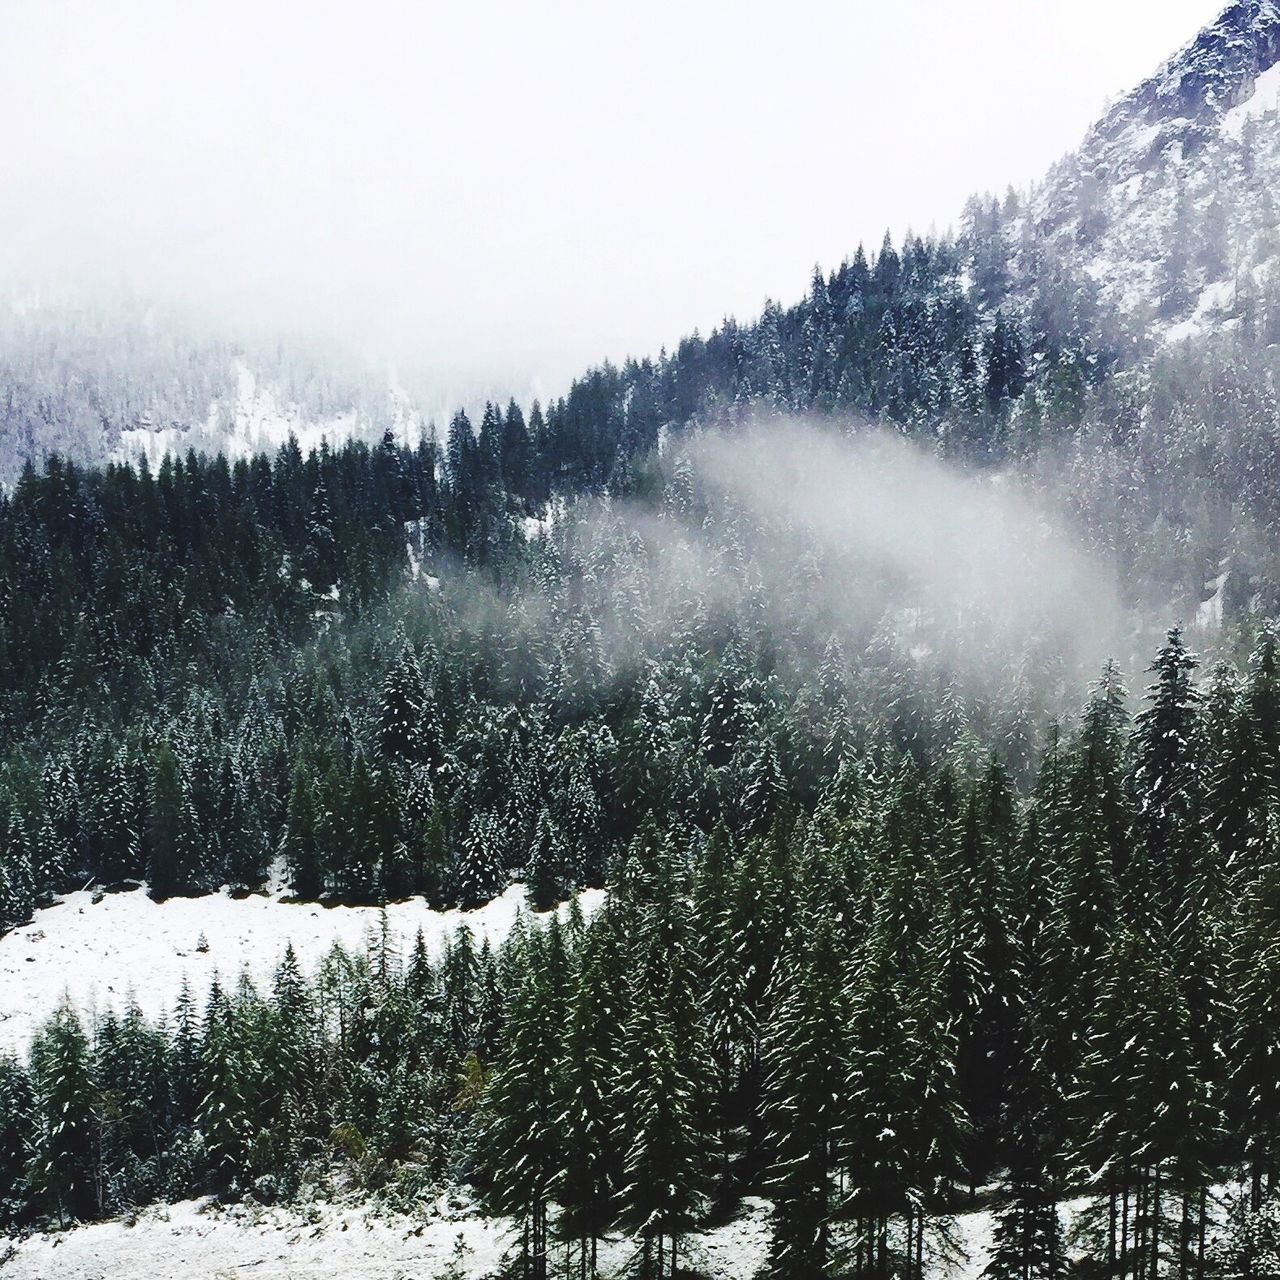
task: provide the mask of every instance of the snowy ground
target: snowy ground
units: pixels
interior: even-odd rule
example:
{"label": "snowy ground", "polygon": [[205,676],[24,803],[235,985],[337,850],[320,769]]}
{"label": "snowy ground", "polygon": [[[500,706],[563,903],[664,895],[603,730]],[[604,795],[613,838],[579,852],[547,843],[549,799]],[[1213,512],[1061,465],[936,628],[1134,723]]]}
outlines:
{"label": "snowy ground", "polygon": [[[116,1221],[0,1243],[0,1271],[7,1280],[186,1280],[486,1280],[519,1242],[507,1222],[479,1217],[442,1201],[422,1218],[321,1205],[307,1211],[245,1207],[207,1209],[204,1202],[191,1201],[144,1211],[132,1226]],[[687,1237],[682,1246],[688,1263],[715,1280],[752,1280],[766,1262],[769,1238],[769,1204],[752,1198],[730,1223]],[[968,1280],[981,1274],[990,1236],[990,1214],[976,1213],[957,1218],[955,1231],[966,1256],[947,1274],[950,1280]],[[635,1241],[614,1236],[601,1245],[599,1259],[604,1276],[626,1273],[634,1257]]]}
{"label": "snowy ground", "polygon": [[[116,1221],[7,1242],[0,1238],[0,1274],[9,1280],[222,1280],[480,1280],[495,1273],[504,1255],[518,1242],[507,1224],[438,1205],[430,1216],[372,1215],[360,1209],[320,1205],[309,1212],[249,1207],[208,1211],[202,1202],[190,1201],[143,1212],[132,1226]],[[750,1280],[763,1260],[768,1240],[768,1205],[750,1200],[737,1220],[687,1241],[689,1260],[716,1280]],[[605,1275],[624,1268],[635,1249],[632,1240],[614,1239],[603,1244],[599,1258]]]}
{"label": "snowy ground", "polygon": [[[0,938],[0,1049],[23,1050],[37,1026],[67,997],[86,1015],[110,1007],[121,1010],[131,992],[145,1013],[156,1016],[172,1007],[185,975],[198,999],[202,999],[215,972],[232,983],[244,968],[259,985],[268,982],[290,941],[305,972],[312,970],[336,941],[355,951],[381,926],[381,910],[370,907],[333,907],[285,902],[274,896],[229,897],[226,893],[155,903],[140,889],[103,896],[97,903],[90,892],[72,893],[58,904],[39,911],[32,923]],[[406,952],[419,928],[434,955],[462,923],[470,928],[478,943],[502,941],[525,904],[523,888],[515,884],[497,899],[474,911],[433,911],[420,899],[388,905],[385,919],[393,941]],[[582,896],[583,910],[590,915],[602,897],[602,891],[588,890]]]}
{"label": "snowy ground", "polygon": [[[370,1213],[362,1208],[318,1205],[307,1211],[256,1207],[207,1208],[207,1202],[189,1201],[144,1211],[132,1225],[115,1221],[0,1243],[0,1273],[9,1280],[174,1280],[445,1280],[482,1280],[493,1275],[519,1242],[507,1222],[480,1217],[443,1199],[421,1217]],[[750,1198],[731,1222],[686,1238],[682,1246],[688,1263],[714,1280],[753,1280],[767,1260],[770,1207],[766,1201]],[[953,1267],[931,1268],[940,1280],[975,1280],[986,1264],[991,1232],[991,1214],[984,1212],[959,1216],[953,1227],[961,1252]],[[627,1273],[636,1247],[632,1239],[614,1236],[602,1243],[598,1259],[604,1276]]]}
{"label": "snowy ground", "polygon": [[[416,1215],[372,1211],[366,1206],[321,1203],[305,1208],[266,1208],[256,1205],[212,1206],[210,1201],[189,1201],[143,1210],[133,1222],[119,1220],[10,1240],[0,1237],[0,1275],[11,1280],[249,1280],[490,1280],[519,1247],[511,1222],[481,1216],[461,1198],[443,1196]],[[751,1280],[764,1273],[770,1239],[769,1202],[749,1197],[730,1221],[684,1238],[681,1251],[687,1264],[713,1280]],[[925,1258],[929,1280],[978,1280],[990,1258],[993,1218],[990,1210],[961,1214],[949,1223],[954,1249],[947,1258]],[[636,1240],[615,1234],[600,1244],[600,1274],[608,1277],[634,1273]],[[1064,1225],[1068,1230],[1087,1202],[1074,1199],[1063,1204]]]}

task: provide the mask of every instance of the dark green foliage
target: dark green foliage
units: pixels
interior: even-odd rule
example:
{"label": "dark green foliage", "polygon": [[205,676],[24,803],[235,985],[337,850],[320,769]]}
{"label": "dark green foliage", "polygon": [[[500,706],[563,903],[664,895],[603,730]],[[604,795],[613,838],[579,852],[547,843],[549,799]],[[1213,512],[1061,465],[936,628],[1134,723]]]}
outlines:
{"label": "dark green foliage", "polygon": [[90,1043],[75,1013],[66,1007],[55,1015],[33,1044],[30,1057],[34,1096],[31,1169],[29,1176],[33,1190],[62,1223],[67,1219],[91,1216],[101,1207],[94,1181],[94,1152],[97,1124],[93,1102],[94,1078]]}

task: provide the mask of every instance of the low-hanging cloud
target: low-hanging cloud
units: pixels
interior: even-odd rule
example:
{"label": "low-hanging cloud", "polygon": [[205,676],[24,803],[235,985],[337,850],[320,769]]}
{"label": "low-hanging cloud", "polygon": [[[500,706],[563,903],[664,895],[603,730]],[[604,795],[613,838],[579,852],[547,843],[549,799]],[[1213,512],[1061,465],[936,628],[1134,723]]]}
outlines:
{"label": "low-hanging cloud", "polygon": [[[1085,550],[1065,523],[1048,513],[1009,473],[962,471],[898,436],[870,429],[844,432],[799,421],[759,423],[740,433],[707,432],[692,441],[689,455],[703,486],[770,527],[800,532],[833,557],[829,564],[848,566],[845,580],[821,584],[828,596],[850,595],[850,608],[865,616],[868,604],[894,611],[905,629],[926,632],[943,626],[954,636],[969,636],[987,655],[1024,644],[1055,644],[1069,667],[1095,664],[1119,643],[1123,635],[1123,616],[1114,572]],[[784,573],[792,550],[782,541],[758,552]],[[881,600],[861,600],[863,593],[881,594]],[[976,655],[956,653],[957,662]]]}

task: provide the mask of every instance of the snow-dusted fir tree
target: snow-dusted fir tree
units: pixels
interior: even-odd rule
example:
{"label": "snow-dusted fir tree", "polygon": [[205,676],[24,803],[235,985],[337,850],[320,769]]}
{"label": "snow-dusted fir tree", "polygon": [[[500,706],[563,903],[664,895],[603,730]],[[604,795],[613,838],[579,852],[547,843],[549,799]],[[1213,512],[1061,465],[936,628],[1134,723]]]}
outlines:
{"label": "snow-dusted fir tree", "polygon": [[525,954],[525,974],[515,998],[505,1030],[506,1049],[489,1088],[484,1129],[484,1162],[487,1173],[487,1199],[494,1210],[520,1221],[523,1272],[534,1280],[547,1280],[549,1255],[548,1208],[563,1163],[562,1138],[556,1102],[556,1070],[563,1030],[564,1009],[556,1002],[546,969],[545,939],[537,932],[531,936]]}
{"label": "snow-dusted fir tree", "polygon": [[804,922],[777,975],[774,996],[775,1010],[765,1042],[766,1096],[764,1115],[769,1128],[772,1159],[770,1183],[776,1201],[769,1263],[772,1275],[817,1280],[829,1274],[832,1261],[831,1230],[835,1193],[834,1175],[837,1164],[837,1140],[846,1103],[844,1092],[847,1014],[844,996],[845,973],[834,923],[825,911],[816,920]]}
{"label": "snow-dusted fir tree", "polygon": [[90,1043],[75,1012],[66,1004],[58,1010],[31,1047],[31,1059],[37,1103],[29,1179],[61,1223],[93,1213],[99,1206],[94,1180],[94,1150],[97,1130],[93,1104],[94,1068]]}
{"label": "snow-dusted fir tree", "polygon": [[380,749],[386,758],[393,761],[413,762],[422,760],[425,755],[422,737],[424,709],[427,695],[422,673],[412,647],[402,639],[398,653],[389,670],[381,688],[377,710],[378,738]]}
{"label": "snow-dusted fir tree", "polygon": [[578,1246],[580,1275],[596,1277],[598,1242],[614,1219],[616,1182],[618,1057],[621,1028],[620,996],[625,984],[619,965],[625,953],[620,938],[608,923],[598,917],[585,941],[571,1000],[567,1026],[556,1079],[556,1125],[561,1135],[562,1157],[554,1193],[561,1210],[556,1229],[561,1238]]}

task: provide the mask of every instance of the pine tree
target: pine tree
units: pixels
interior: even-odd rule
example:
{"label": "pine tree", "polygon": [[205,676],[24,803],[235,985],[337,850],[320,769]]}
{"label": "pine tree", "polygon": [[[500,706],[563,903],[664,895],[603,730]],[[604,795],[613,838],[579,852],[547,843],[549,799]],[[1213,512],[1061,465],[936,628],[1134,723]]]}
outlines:
{"label": "pine tree", "polygon": [[132,790],[127,770],[119,752],[114,752],[109,758],[99,777],[96,801],[94,808],[99,846],[99,873],[101,880],[109,884],[140,874],[138,837]]}
{"label": "pine tree", "polygon": [[672,1018],[643,992],[633,1010],[627,1036],[629,1067],[627,1151],[620,1196],[622,1219],[643,1241],[642,1277],[676,1276],[680,1238],[695,1226],[703,1205],[706,1159],[706,1136],[700,1130],[689,1048],[680,1044]]}
{"label": "pine tree", "polygon": [[201,822],[190,790],[183,787],[179,818],[177,838],[174,848],[174,892],[195,896],[208,889],[215,880],[208,863],[209,847],[208,835]]}
{"label": "pine tree", "polygon": [[1000,413],[1011,400],[1015,400],[1022,394],[1027,382],[1026,355],[1017,325],[1002,311],[997,311],[994,326],[986,349],[986,396],[989,409],[994,413]]}
{"label": "pine tree", "polygon": [[1005,1151],[1008,1159],[1008,1199],[996,1214],[992,1254],[983,1276],[988,1280],[1058,1280],[1066,1272],[1067,1260],[1058,1203],[1065,1104],[1051,1010],[1035,987],[1036,970],[1044,958],[1034,955],[1034,941],[1020,953],[1019,976],[1022,989],[1015,1035],[1019,1068],[1011,1084],[1002,1115]]}
{"label": "pine tree", "polygon": [[181,845],[183,834],[183,792],[177,758],[168,744],[163,744],[156,755],[153,770],[149,808],[149,843],[150,863],[148,871],[149,891],[153,899],[162,900],[186,888]]}
{"label": "pine tree", "polygon": [[554,1193],[562,1211],[556,1226],[561,1238],[579,1245],[579,1277],[597,1276],[597,1243],[613,1219],[615,1115],[619,1024],[607,954],[611,942],[605,929],[593,925],[584,944],[556,1079],[556,1128],[561,1136],[563,1155]]}
{"label": "pine tree", "polygon": [[406,642],[402,642],[400,651],[391,666],[381,689],[378,708],[378,731],[380,748],[387,760],[414,762],[423,760],[422,725],[426,695],[422,674],[412,649]]}
{"label": "pine tree", "polygon": [[289,943],[273,978],[271,1004],[270,1066],[279,1086],[291,1099],[297,1119],[303,1123],[310,1120],[315,1103],[309,1087],[318,1048],[315,1017],[311,994],[301,973],[294,947]]}
{"label": "pine tree", "polygon": [[1273,814],[1259,869],[1248,887],[1239,915],[1230,958],[1229,984],[1236,994],[1227,1058],[1232,1070],[1229,1083],[1232,1127],[1243,1136],[1248,1167],[1250,1209],[1256,1213],[1275,1190],[1280,1176],[1280,1075],[1274,1067],[1280,1059],[1280,828]]}
{"label": "pine tree", "polygon": [[263,835],[257,814],[246,793],[245,785],[238,775],[232,760],[229,755],[224,759],[218,785],[219,828],[224,878],[235,889],[247,891],[260,885],[266,873]]}
{"label": "pine tree", "polygon": [[75,1012],[65,1005],[57,1011],[31,1045],[31,1071],[34,1084],[36,1119],[30,1178],[32,1185],[43,1195],[63,1226],[69,1218],[88,1218],[98,1207],[94,1161],[96,1126],[93,1103],[94,1067],[89,1042]]}
{"label": "pine tree", "polygon": [[523,1224],[522,1245],[523,1274],[541,1280],[548,1276],[548,1206],[562,1163],[560,1130],[556,1123],[555,1084],[563,1013],[550,991],[545,970],[545,940],[535,936],[526,952],[526,973],[515,999],[506,1033],[506,1051],[489,1087],[484,1138],[489,1175],[488,1201],[495,1211],[514,1217]]}
{"label": "pine tree", "polygon": [[1013,944],[1006,862],[1013,835],[1012,800],[1002,768],[993,760],[982,788],[973,789],[959,832],[947,902],[934,944],[948,987],[948,1015],[954,1019],[958,1035],[958,1081],[972,1125],[969,1158],[971,1187],[976,1185],[995,1159],[999,1118],[1012,1072],[1012,1035],[1014,1016]]}
{"label": "pine tree", "polygon": [[28,921],[36,904],[35,884],[31,853],[31,846],[27,826],[18,813],[10,815],[4,835],[0,839],[0,921],[10,926]]}
{"label": "pine tree", "polygon": [[885,1275],[889,1269],[889,1220],[911,1209],[910,1161],[911,1102],[905,1094],[910,1074],[910,1054],[902,1032],[907,1020],[900,974],[894,962],[885,917],[880,911],[850,984],[847,1079],[843,1090],[848,1100],[839,1137],[841,1161],[845,1168],[844,1211],[854,1219],[854,1247],[857,1271]]}
{"label": "pine tree", "polygon": [[237,1184],[247,1167],[248,1152],[253,1133],[245,1096],[245,1086],[235,1023],[236,1014],[216,987],[211,994],[200,1053],[199,1072],[202,1093],[196,1116],[196,1126],[201,1135],[213,1179],[220,1187],[231,1187]]}
{"label": "pine tree", "polygon": [[565,889],[566,855],[559,832],[545,807],[539,813],[525,869],[526,891],[530,907],[535,911],[546,911],[563,899]]}
{"label": "pine tree", "polygon": [[401,816],[408,872],[411,892],[423,894],[432,900],[439,893],[442,868],[431,847],[433,836],[432,828],[436,809],[435,791],[427,765],[420,764],[409,768],[404,787],[404,801]]}
{"label": "pine tree", "polygon": [[387,809],[379,775],[375,773],[363,751],[356,750],[346,794],[347,812],[339,820],[348,824],[347,856],[344,862],[335,864],[336,877],[345,896],[351,901],[367,903],[375,901],[379,865],[388,833],[386,829]]}
{"label": "pine tree", "polygon": [[739,821],[739,833],[744,837],[764,832],[784,810],[787,803],[789,788],[780,763],[776,746],[771,736],[763,735],[753,740],[741,764],[740,795],[738,803]]}
{"label": "pine tree", "polygon": [[489,812],[478,812],[472,815],[454,873],[457,904],[464,909],[473,909],[489,901],[498,890],[500,873],[499,869],[497,825]]}
{"label": "pine tree", "polygon": [[15,1224],[24,1210],[30,1194],[28,1145],[32,1130],[34,1107],[31,1078],[17,1058],[8,1053],[0,1055],[0,1189],[0,1223],[7,1227]]}
{"label": "pine tree", "polygon": [[1268,815],[1278,791],[1276,718],[1280,715],[1280,640],[1272,628],[1265,628],[1250,660],[1250,672],[1244,688],[1237,691],[1232,684],[1222,716],[1224,723],[1220,740],[1207,745],[1208,773],[1205,818],[1215,837],[1229,873],[1246,885],[1257,869],[1258,860],[1267,837]]}
{"label": "pine tree", "polygon": [[295,768],[288,806],[287,823],[284,838],[284,850],[286,869],[294,895],[304,900],[314,900],[319,897],[323,886],[319,823],[315,787],[306,762],[300,759]]}
{"label": "pine tree", "polygon": [[773,1276],[818,1279],[829,1274],[831,1259],[830,1227],[837,1139],[843,1102],[838,1083],[844,1075],[844,1035],[843,976],[835,929],[829,915],[823,914],[807,931],[778,971],[779,988],[765,1050],[767,1070],[765,1117],[769,1124],[774,1155],[771,1179],[776,1195],[770,1266]]}
{"label": "pine tree", "polygon": [[1145,844],[1146,868],[1158,901],[1176,904],[1197,865],[1199,853],[1196,823],[1200,808],[1201,792],[1197,737],[1200,696],[1191,679],[1198,660],[1186,650],[1179,628],[1172,629],[1150,670],[1156,677],[1147,694],[1148,707],[1137,716],[1135,724],[1135,764],[1133,782]]}
{"label": "pine tree", "polygon": [[459,1061],[474,1044],[476,1039],[479,969],[473,936],[467,926],[461,925],[455,933],[446,951],[442,967],[441,980],[445,1038],[455,1060]]}

